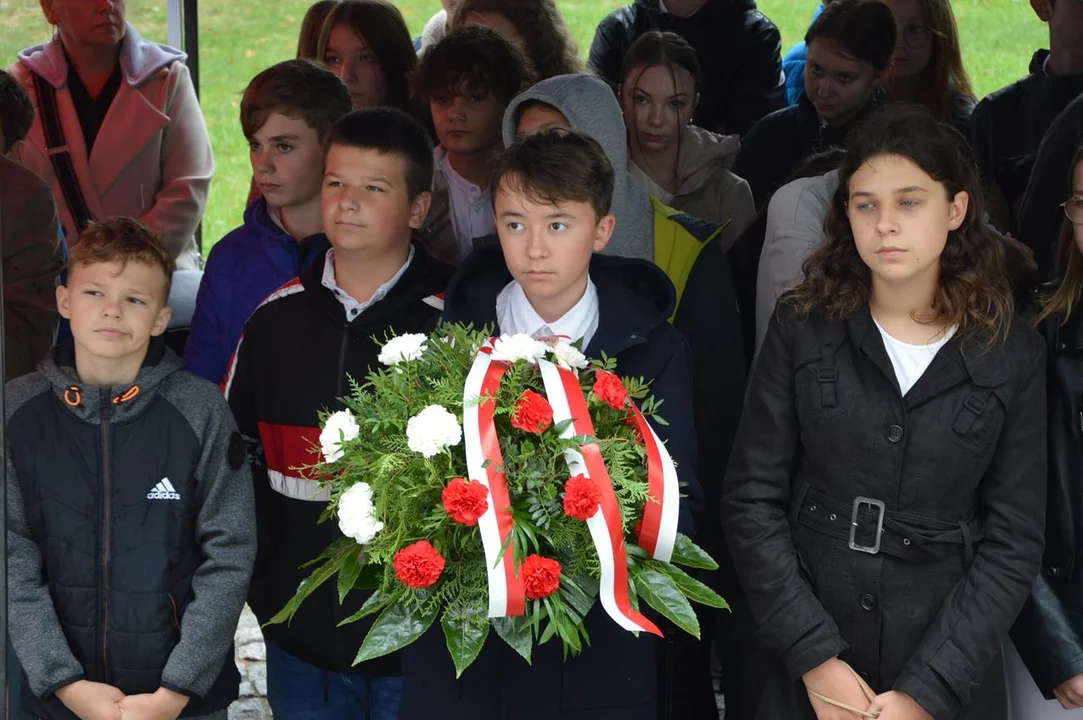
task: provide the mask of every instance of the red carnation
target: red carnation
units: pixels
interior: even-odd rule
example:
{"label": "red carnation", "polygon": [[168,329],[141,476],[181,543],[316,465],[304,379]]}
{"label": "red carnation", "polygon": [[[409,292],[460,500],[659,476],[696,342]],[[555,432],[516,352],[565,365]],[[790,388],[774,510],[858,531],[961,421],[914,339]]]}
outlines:
{"label": "red carnation", "polygon": [[586,521],[596,513],[601,500],[601,496],[593,481],[580,474],[569,479],[565,484],[564,511],[567,516],[580,520]]}
{"label": "red carnation", "polygon": [[420,589],[430,587],[438,580],[445,566],[445,560],[433,546],[426,540],[420,540],[398,551],[394,558],[394,564],[396,575],[401,582],[410,587]]}
{"label": "red carnation", "polygon": [[521,575],[523,579],[525,595],[529,598],[536,600],[542,599],[552,594],[558,590],[561,567],[558,562],[535,554],[525,558],[520,569]]}
{"label": "red carnation", "polygon": [[596,379],[593,388],[594,395],[614,409],[622,409],[625,405],[627,398],[627,392],[621,381],[616,375],[600,370],[596,372]]}
{"label": "red carnation", "polygon": [[540,434],[547,430],[552,425],[553,413],[552,408],[545,397],[531,390],[526,390],[520,398],[517,404],[511,420],[512,426],[529,433]]}
{"label": "red carnation", "polygon": [[454,479],[443,489],[442,496],[443,505],[447,513],[455,522],[469,526],[475,526],[479,518],[488,509],[488,490],[481,482],[469,482],[460,477]]}

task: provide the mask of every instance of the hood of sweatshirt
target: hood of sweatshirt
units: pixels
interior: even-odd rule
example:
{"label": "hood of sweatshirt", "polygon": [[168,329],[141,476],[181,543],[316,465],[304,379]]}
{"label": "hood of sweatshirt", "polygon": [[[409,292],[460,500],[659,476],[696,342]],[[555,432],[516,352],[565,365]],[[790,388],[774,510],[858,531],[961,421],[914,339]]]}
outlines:
{"label": "hood of sweatshirt", "polygon": [[[124,79],[130,86],[139,87],[160,70],[178,61],[184,61],[188,55],[171,47],[144,40],[131,24],[127,24],[125,35],[121,42],[119,60]],[[68,63],[63,49],[58,39],[23,49],[18,55],[18,59],[58,90],[67,81]]]}
{"label": "hood of sweatshirt", "polygon": [[505,147],[515,140],[520,107],[528,101],[540,101],[557,109],[566,117],[572,129],[593,137],[602,147],[615,171],[615,182],[611,212],[617,219],[615,233],[603,254],[653,261],[653,210],[648,193],[628,171],[627,137],[620,107],[612,90],[600,79],[586,75],[562,75],[542,81],[515,98],[504,113],[503,136]]}
{"label": "hood of sweatshirt", "polygon": [[433,15],[425,26],[420,37],[420,43],[419,56],[427,49],[440,42],[447,34],[448,17],[446,11],[442,9]]}
{"label": "hood of sweatshirt", "polygon": [[678,185],[676,193],[669,193],[652,181],[644,168],[631,161],[629,166],[634,176],[644,184],[648,191],[664,203],[670,204],[672,198],[690,194],[698,190],[717,176],[719,172],[731,170],[741,147],[740,138],[736,135],[720,135],[695,126],[688,126],[681,138],[677,171]]}
{"label": "hood of sweatshirt", "polygon": [[104,388],[84,384],[79,380],[75,364],[75,347],[71,342],[58,346],[45,356],[38,367],[40,373],[50,385],[54,393],[62,400],[69,411],[85,422],[97,425],[105,415],[112,422],[123,422],[136,417],[152,402],[163,382],[174,373],[184,369],[181,359],[166,346],[162,337],[151,338],[146,357],[134,383],[126,385]]}

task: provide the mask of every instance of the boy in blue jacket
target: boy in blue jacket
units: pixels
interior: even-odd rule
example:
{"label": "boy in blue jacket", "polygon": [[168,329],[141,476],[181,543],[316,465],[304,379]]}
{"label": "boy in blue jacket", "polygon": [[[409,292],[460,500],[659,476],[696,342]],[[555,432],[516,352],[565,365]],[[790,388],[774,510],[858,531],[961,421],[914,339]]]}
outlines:
{"label": "boy in blue jacket", "polygon": [[[598,142],[584,135],[558,130],[533,135],[517,141],[497,159],[491,183],[500,247],[477,249],[462,266],[446,292],[444,321],[496,325],[496,333],[525,333],[536,337],[563,336],[581,342],[588,358],[616,357],[618,374],[651,380],[651,393],[664,402],[661,411],[669,425],[656,428],[679,467],[682,486],[681,521],[686,533],[701,508],[702,496],[696,477],[696,451],[692,415],[691,359],[685,339],[667,322],[675,305],[675,290],[662,271],[648,261],[597,255],[609,241],[616,222],[610,210],[615,174]],[[563,661],[560,643],[551,642],[535,649],[530,666],[493,633],[475,663],[457,680],[440,629],[432,630],[403,652],[404,687],[399,720],[473,720],[656,720],[665,692],[658,678],[663,640],[643,633],[638,638],[618,626],[597,605],[585,619],[591,642],[581,655]]]}
{"label": "boy in blue jacket", "polygon": [[57,289],[57,308],[70,321],[74,340],[47,353],[37,371],[7,384],[7,508],[9,633],[24,673],[22,706],[31,716],[48,720],[202,717],[224,720],[240,685],[231,645],[257,553],[253,491],[243,443],[225,400],[213,385],[188,373],[161,338],[171,315],[166,303],[175,260],[163,243],[138,221],[124,217],[89,225],[73,249],[66,286]]}
{"label": "boy in blue jacket", "polygon": [[223,379],[248,317],[272,292],[300,274],[329,247],[322,234],[321,191],[323,172],[323,143],[333,125],[353,108],[348,91],[341,79],[321,65],[307,60],[290,60],[276,64],[254,77],[241,98],[241,123],[249,146],[255,184],[262,195],[245,210],[243,225],[226,235],[211,251],[201,283],[184,358],[190,371],[217,384]]}

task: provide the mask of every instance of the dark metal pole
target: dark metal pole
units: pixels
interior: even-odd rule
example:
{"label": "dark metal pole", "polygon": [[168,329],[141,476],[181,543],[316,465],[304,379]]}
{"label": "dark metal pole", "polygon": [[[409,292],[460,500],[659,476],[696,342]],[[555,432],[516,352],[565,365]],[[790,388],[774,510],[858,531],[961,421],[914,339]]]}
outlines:
{"label": "dark metal pole", "polygon": [[[190,73],[197,99],[200,95],[200,77],[198,16],[198,0],[182,0],[182,49],[188,56],[186,63]],[[203,253],[202,234],[202,223],[197,227],[195,238],[201,255]]]}
{"label": "dark metal pole", "polygon": [[199,52],[198,11],[198,0],[183,0],[183,50],[188,54],[187,65],[190,72],[197,97],[200,93]]}
{"label": "dark metal pole", "polygon": [[[0,638],[4,638],[4,650],[0,655],[0,688],[2,692],[0,707],[2,720],[6,720],[12,716],[10,712],[10,690],[8,682],[7,621],[8,616],[7,577],[7,541],[6,526],[8,498],[6,492],[6,479],[7,459],[6,436],[4,344],[5,340],[2,262],[0,264],[0,449],[5,454],[0,466],[0,521],[0,567],[3,571],[2,576],[4,581],[0,585]],[[4,218],[0,215],[0,223],[4,223]],[[5,188],[0,187],[0,193],[5,192]]]}

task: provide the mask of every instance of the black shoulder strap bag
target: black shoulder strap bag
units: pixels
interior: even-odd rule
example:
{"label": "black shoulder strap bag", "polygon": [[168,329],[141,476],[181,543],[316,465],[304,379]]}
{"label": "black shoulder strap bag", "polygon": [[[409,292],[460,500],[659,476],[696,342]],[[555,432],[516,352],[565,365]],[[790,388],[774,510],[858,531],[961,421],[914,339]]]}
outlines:
{"label": "black shoulder strap bag", "polygon": [[[69,147],[66,141],[58,110],[55,88],[37,73],[31,72],[33,80],[48,154],[55,173],[60,184],[64,199],[74,222],[76,233],[81,233],[93,218],[87,206],[73,166]],[[69,244],[74,243],[75,239],[71,237]]]}

